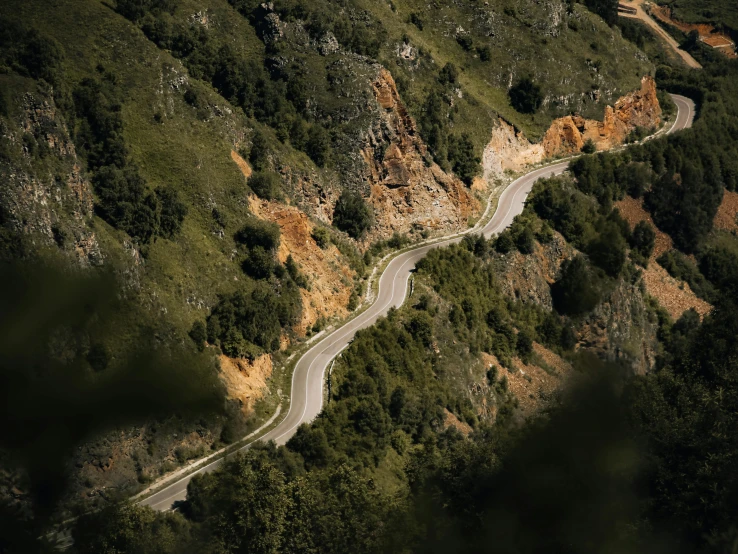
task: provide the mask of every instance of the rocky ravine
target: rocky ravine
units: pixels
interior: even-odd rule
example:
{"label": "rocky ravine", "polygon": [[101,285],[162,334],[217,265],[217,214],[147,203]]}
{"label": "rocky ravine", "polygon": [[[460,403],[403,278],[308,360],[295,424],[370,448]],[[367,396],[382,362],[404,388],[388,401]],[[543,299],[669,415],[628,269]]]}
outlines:
{"label": "rocky ravine", "polygon": [[481,206],[468,189],[455,175],[446,173],[432,160],[425,144],[418,134],[416,124],[401,100],[392,76],[387,70],[381,69],[373,83],[373,87],[379,109],[379,116],[369,131],[366,145],[361,152],[367,166],[366,178],[370,185],[369,201],[375,209],[376,224],[369,234],[368,241],[389,236],[394,232],[406,233],[415,230],[451,231],[465,228],[470,217],[479,213]]}

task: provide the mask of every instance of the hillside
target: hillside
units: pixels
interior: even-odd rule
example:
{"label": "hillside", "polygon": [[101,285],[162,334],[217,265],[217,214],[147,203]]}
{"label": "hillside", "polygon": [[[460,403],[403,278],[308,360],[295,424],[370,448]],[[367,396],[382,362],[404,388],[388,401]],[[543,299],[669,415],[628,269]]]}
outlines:
{"label": "hillside", "polygon": [[[357,307],[366,288],[368,269],[384,251],[408,241],[462,229],[481,214],[488,192],[504,174],[483,169],[480,163],[496,130],[513,128],[518,141],[541,139],[555,118],[572,114],[602,119],[606,106],[634,89],[653,68],[636,48],[581,5],[560,2],[495,4],[453,3],[428,10],[411,2],[388,5],[355,0],[334,11],[328,3],[277,2],[274,6],[252,2],[145,2],[80,0],[68,3],[6,2],[0,9],[3,22],[0,80],[2,87],[2,159],[4,251],[9,258],[60,258],[93,272],[114,270],[123,297],[141,308],[125,318],[126,331],[107,336],[98,347],[114,372],[142,329],[163,344],[181,344],[214,354],[218,349],[235,361],[221,360],[225,415],[192,421],[176,418],[110,435],[86,445],[78,455],[72,497],[85,502],[101,500],[110,482],[130,491],[183,462],[244,435],[272,414],[289,380],[288,356],[309,336]],[[511,104],[506,91],[523,77],[530,77],[541,92],[540,108],[533,114],[520,113]],[[658,125],[658,114],[649,112],[643,121],[626,119],[625,135],[640,124]],[[575,140],[566,151],[584,146]]]}

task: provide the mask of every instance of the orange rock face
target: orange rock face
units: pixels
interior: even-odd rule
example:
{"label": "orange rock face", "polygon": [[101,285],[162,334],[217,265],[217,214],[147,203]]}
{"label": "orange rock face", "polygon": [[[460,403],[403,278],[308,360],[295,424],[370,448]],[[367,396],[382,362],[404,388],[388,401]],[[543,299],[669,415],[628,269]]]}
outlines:
{"label": "orange rock face", "polygon": [[586,141],[591,139],[599,150],[605,150],[623,143],[630,132],[637,127],[654,128],[660,123],[661,109],[657,98],[655,82],[652,77],[647,76],[642,79],[641,89],[619,98],[614,107],[606,106],[603,121],[587,120],[579,116],[568,116],[555,120],[545,135],[543,141],[545,157],[563,156],[579,152]]}
{"label": "orange rock face", "polygon": [[305,213],[293,206],[289,206],[276,202],[269,202],[253,196],[250,199],[250,210],[258,217],[276,223],[280,228],[281,236],[280,245],[277,255],[282,264],[291,255],[302,273],[307,276],[310,284],[310,290],[300,289],[303,305],[301,320],[295,330],[301,335],[321,317],[329,318],[336,315],[343,317],[348,314],[347,306],[352,290],[354,272],[346,264],[337,248],[333,244],[322,250],[312,237],[313,225]]}
{"label": "orange rock face", "polygon": [[370,241],[391,235],[394,231],[408,232],[414,229],[423,229],[449,231],[465,228],[469,218],[479,212],[480,205],[471,192],[459,179],[446,173],[436,164],[432,162],[426,146],[419,136],[416,125],[400,98],[391,74],[383,69],[378,74],[373,84],[375,95],[380,111],[380,125],[372,128],[362,155],[366,163],[370,192],[369,202],[374,206],[376,223],[366,240]]}

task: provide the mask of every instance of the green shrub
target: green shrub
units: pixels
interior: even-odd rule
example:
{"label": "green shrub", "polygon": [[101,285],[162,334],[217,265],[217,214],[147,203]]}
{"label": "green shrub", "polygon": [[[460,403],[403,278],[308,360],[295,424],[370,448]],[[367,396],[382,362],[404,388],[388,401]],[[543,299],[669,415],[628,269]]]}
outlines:
{"label": "green shrub", "polygon": [[234,237],[236,242],[249,248],[260,247],[267,251],[275,252],[279,246],[280,242],[280,230],[278,224],[259,219],[255,217],[250,217]]}
{"label": "green shrub", "polygon": [[582,153],[587,154],[593,154],[597,151],[597,147],[593,140],[589,137],[584,143],[582,147]]}
{"label": "green shrub", "polygon": [[250,177],[247,184],[256,195],[260,198],[268,200],[273,200],[281,197],[280,181],[281,181],[279,174],[271,171],[256,171]]}
{"label": "green shrub", "polygon": [[330,245],[331,241],[330,232],[326,229],[322,227],[317,226],[312,229],[311,236],[316,243],[321,249],[325,249]]}
{"label": "green shrub", "polygon": [[523,77],[512,86],[508,93],[511,104],[515,110],[521,113],[530,114],[536,113],[542,104],[543,96],[540,86],[534,83],[530,77]]}
{"label": "green shrub", "polygon": [[565,261],[562,265],[560,278],[552,285],[552,295],[554,306],[559,313],[570,315],[580,315],[590,311],[599,304],[601,297],[600,280],[590,267],[583,256],[579,255],[572,259]]}
{"label": "green shrub", "polygon": [[339,229],[346,232],[353,238],[358,239],[370,228],[373,223],[373,214],[371,208],[358,192],[345,190],[339,198],[334,209],[333,218],[333,224]]}

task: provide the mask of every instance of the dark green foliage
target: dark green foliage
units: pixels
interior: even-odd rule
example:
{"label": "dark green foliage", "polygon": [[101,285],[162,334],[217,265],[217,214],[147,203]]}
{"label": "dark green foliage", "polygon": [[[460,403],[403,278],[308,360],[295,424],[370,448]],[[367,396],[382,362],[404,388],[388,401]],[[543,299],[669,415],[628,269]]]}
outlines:
{"label": "dark green foliage", "polygon": [[99,200],[96,206],[97,213],[111,225],[126,232],[142,243],[146,243],[156,236],[172,239],[179,233],[187,211],[176,190],[169,187],[159,188],[154,192],[148,191],[146,183],[137,166],[129,160],[128,153],[122,134],[121,106],[117,98],[115,79],[109,74],[103,74],[102,80],[84,79],[73,92],[76,119],[75,143],[79,152],[86,157],[90,169],[94,171],[92,181]]}
{"label": "dark green foliage", "polygon": [[627,243],[620,230],[617,225],[611,222],[607,222],[597,238],[590,242],[587,248],[587,251],[593,263],[604,270],[610,277],[617,277],[620,273],[626,260]]}
{"label": "dark green foliage", "polygon": [[249,293],[242,292],[221,296],[219,302],[212,310],[207,322],[207,339],[209,343],[219,345],[226,354],[232,357],[254,357],[259,354],[259,349],[270,352],[278,349],[282,328],[293,324],[301,311],[301,302],[298,288],[290,280],[281,283],[278,294],[266,283],[255,283]]}
{"label": "dark green foliage", "polygon": [[590,138],[585,141],[582,148],[582,153],[587,154],[591,154],[596,153],[597,149],[596,145],[592,139]]}
{"label": "dark green foliage", "polygon": [[451,63],[446,63],[440,72],[438,80],[441,85],[453,85],[457,83],[458,79],[458,70],[455,65]]}
{"label": "dark green foliage", "polygon": [[471,185],[474,178],[479,171],[481,159],[476,154],[469,134],[464,134],[460,137],[451,134],[448,139],[448,160],[453,170],[461,179],[466,185]]}
{"label": "dark green foliage", "polygon": [[98,214],[112,225],[128,233],[131,237],[136,238],[145,244],[158,232],[157,210],[158,204],[156,196],[152,193],[146,191],[146,184],[135,165],[127,165],[123,170],[109,164],[100,168],[95,172],[92,181],[100,201],[96,207]]}
{"label": "dark green foliage", "polygon": [[157,233],[161,236],[168,239],[173,239],[179,232],[188,210],[184,203],[180,200],[178,192],[172,188],[158,188],[155,192],[158,200],[159,214],[159,222]]}
{"label": "dark green foliage", "polygon": [[685,281],[688,283],[692,291],[699,297],[709,302],[713,302],[715,295],[714,287],[705,278],[693,261],[687,256],[676,250],[670,250],[660,256],[657,261],[669,274],[677,279]]}
{"label": "dark green foliage", "polygon": [[199,351],[203,351],[208,337],[207,334],[207,329],[205,323],[200,320],[196,320],[189,332],[190,337],[196,345]]}
{"label": "dark green foliage", "polygon": [[530,114],[537,112],[541,105],[543,100],[543,95],[540,86],[534,83],[530,77],[523,77],[514,84],[508,92],[511,104],[515,110],[521,113]]}
{"label": "dark green foliage", "polygon": [[53,85],[59,84],[62,73],[63,54],[60,45],[52,38],[43,35],[35,29],[29,29],[22,23],[2,18],[0,22],[0,64],[12,69],[22,75],[37,79],[42,79]]}
{"label": "dark green foliage", "polygon": [[477,52],[481,61],[489,61],[491,58],[491,48],[488,46],[482,46],[484,47],[479,47],[477,48]]}
{"label": "dark green foliage", "polygon": [[267,166],[269,157],[269,150],[267,138],[263,132],[257,129],[256,129],[252,138],[252,146],[248,158],[251,165],[255,171],[260,172],[265,170]]}
{"label": "dark green foliage", "polygon": [[525,331],[522,331],[518,333],[516,341],[516,350],[519,356],[524,363],[530,363],[530,358],[533,352],[533,339],[529,333]]}
{"label": "dark green foliage", "polygon": [[280,181],[281,181],[279,174],[269,171],[256,171],[251,176],[248,181],[249,186],[258,197],[268,200],[273,200],[281,197]]}
{"label": "dark green foliage", "polygon": [[700,255],[699,262],[699,267],[700,271],[707,279],[711,283],[724,294],[734,295],[738,294],[738,256],[735,252],[724,247],[714,247],[708,249]]}
{"label": "dark green foliage", "polygon": [[646,196],[646,202],[655,222],[659,228],[670,234],[674,240],[676,246],[688,252],[693,252],[712,227],[713,220],[722,199],[723,186],[720,180],[711,177],[689,162],[684,162],[679,173],[666,173],[654,183],[652,190]]}
{"label": "dark green foliage", "polygon": [[339,229],[346,232],[352,237],[356,239],[360,238],[373,224],[373,216],[372,209],[358,192],[354,192],[346,189],[339,198],[335,206],[333,216],[333,225]]}
{"label": "dark green foliage", "polygon": [[275,252],[280,243],[280,231],[279,226],[275,223],[259,219],[255,217],[247,218],[245,225],[236,233],[234,238],[236,242],[248,248],[260,247],[268,251]]}
{"label": "dark green foliage", "polygon": [[609,25],[614,25],[618,20],[618,14],[617,10],[618,0],[584,0],[584,4],[589,10],[598,15]]}
{"label": "dark green foliage", "polygon": [[640,221],[634,228],[630,240],[630,245],[632,249],[631,256],[635,253],[641,265],[645,265],[653,250],[655,243],[656,234],[652,226],[646,221]]}
{"label": "dark green foliage", "polygon": [[561,276],[552,287],[552,295],[555,307],[559,313],[570,315],[580,315],[590,311],[599,304],[602,296],[600,279],[589,265],[584,257],[580,255],[572,259],[565,261],[561,268]]}
{"label": "dark green foliage", "polygon": [[323,167],[327,166],[331,160],[332,154],[331,139],[329,133],[320,125],[312,125],[309,131],[306,146],[306,152],[310,157],[318,166]]}
{"label": "dark green foliage", "polygon": [[291,254],[287,258],[284,265],[287,272],[290,277],[299,287],[307,290],[309,286],[307,278],[304,273],[301,272],[298,265],[294,260]]}
{"label": "dark green foliage", "polygon": [[163,516],[151,508],[125,503],[109,507],[100,511],[93,511],[83,515],[80,522],[73,530],[74,551],[83,554],[95,554],[121,552],[140,554],[147,552],[155,552],[159,554],[177,554],[184,551],[191,539],[189,522],[176,512],[170,512]]}
{"label": "dark green foliage", "polygon": [[420,30],[422,31],[424,27],[424,25],[423,21],[421,17],[417,12],[414,12],[410,14],[409,18],[409,22],[414,25]]}
{"label": "dark green foliage", "polygon": [[315,226],[311,234],[311,236],[316,243],[321,249],[325,249],[330,245],[331,241],[330,232],[326,229],[322,227]]}
{"label": "dark green foliage", "polygon": [[471,36],[467,35],[457,35],[456,39],[458,43],[464,50],[468,52],[472,50],[473,44],[473,40]]}

